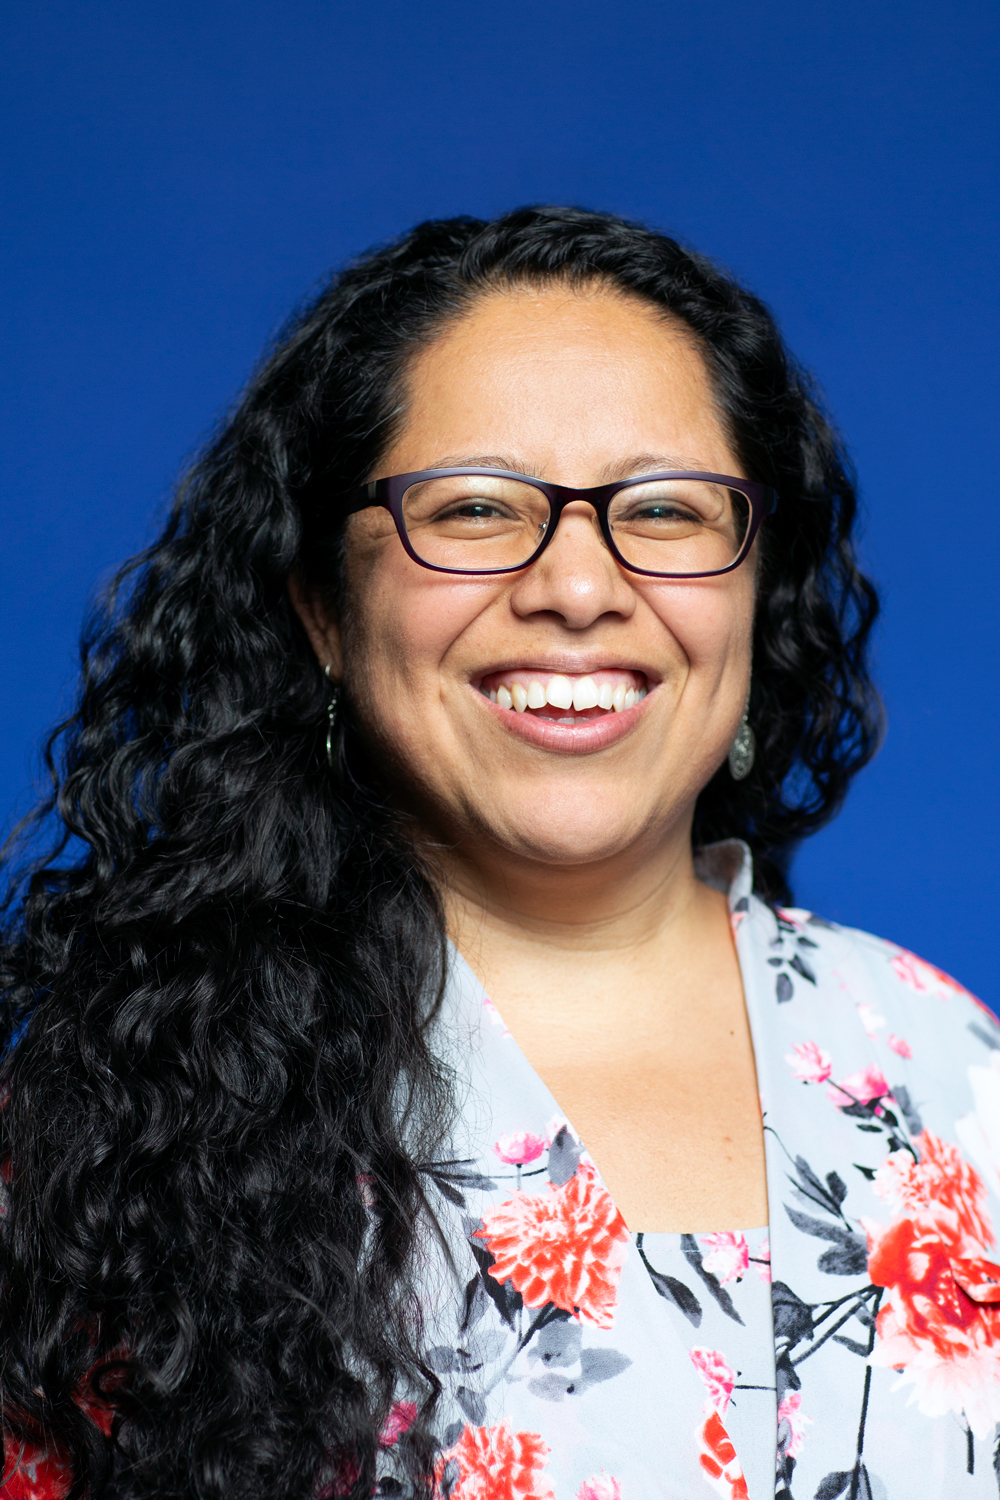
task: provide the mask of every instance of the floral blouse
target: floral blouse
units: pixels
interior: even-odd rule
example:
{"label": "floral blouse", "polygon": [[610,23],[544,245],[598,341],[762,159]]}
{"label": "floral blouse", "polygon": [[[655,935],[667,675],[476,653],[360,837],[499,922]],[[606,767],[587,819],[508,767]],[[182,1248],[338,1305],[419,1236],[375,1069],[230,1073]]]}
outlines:
{"label": "floral blouse", "polygon": [[[582,1144],[468,967],[456,954],[442,1032],[465,1091],[452,1159],[433,1166],[453,1269],[427,1251],[426,1307],[435,1309],[430,1360],[445,1385],[436,1483],[445,1500],[674,1500],[795,1498],[799,1500],[997,1500],[1000,1472],[1000,1028],[992,1015],[955,981],[903,949],[799,910],[772,909],[753,895],[749,852],[732,842],[703,852],[698,873],[727,893],[755,1050],[764,1124],[770,1225],[766,1228],[680,1235],[630,1233]],[[384,1494],[394,1493],[390,1450],[414,1409],[399,1402],[386,1435]]]}
{"label": "floral blouse", "polygon": [[[446,1158],[429,1165],[440,1233],[427,1233],[420,1256],[429,1363],[442,1380],[435,1487],[439,1500],[725,1500],[977,1500],[1000,1490],[1000,1025],[963,987],[903,949],[799,910],[772,909],[754,896],[746,847],[730,842],[703,852],[698,873],[727,893],[754,1046],[765,1134],[770,1226],[681,1235],[630,1233],[585,1148],[464,961],[455,953],[437,1041],[458,1076],[460,1113]],[[28,1451],[0,1489],[0,1500],[55,1500],[66,1488],[54,1456]],[[417,1409],[402,1391],[381,1436],[379,1495],[408,1494],[393,1456]]]}

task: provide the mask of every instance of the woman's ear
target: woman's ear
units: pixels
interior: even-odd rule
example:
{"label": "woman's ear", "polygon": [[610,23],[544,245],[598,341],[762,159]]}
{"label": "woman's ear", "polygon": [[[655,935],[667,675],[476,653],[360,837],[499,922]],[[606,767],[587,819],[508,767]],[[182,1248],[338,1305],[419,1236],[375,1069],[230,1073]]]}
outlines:
{"label": "woman's ear", "polygon": [[343,676],[342,663],[341,634],[339,624],[334,614],[318,592],[308,589],[297,566],[291,570],[288,579],[288,591],[293,606],[304,627],[321,667],[326,671],[333,682],[339,682]]}

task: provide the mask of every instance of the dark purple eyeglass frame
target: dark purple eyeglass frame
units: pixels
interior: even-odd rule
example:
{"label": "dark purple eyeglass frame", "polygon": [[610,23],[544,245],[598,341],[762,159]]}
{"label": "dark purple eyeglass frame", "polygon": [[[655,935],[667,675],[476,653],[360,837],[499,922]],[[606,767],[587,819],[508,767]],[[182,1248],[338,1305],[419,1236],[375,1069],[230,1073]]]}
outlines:
{"label": "dark purple eyeglass frame", "polygon": [[[535,562],[555,535],[564,506],[576,500],[593,505],[607,546],[620,565],[639,575],[667,578],[697,578],[718,576],[732,571],[742,563],[750,551],[762,520],[774,510],[778,497],[772,488],[744,479],[700,471],[659,471],[596,487],[579,489],[548,483],[517,472],[491,468],[461,467],[433,469],[381,478],[343,494],[346,505],[341,514],[347,516],[377,505],[391,512],[400,541],[410,558],[425,569],[465,576],[501,574],[524,570]],[[487,569],[455,569],[433,564],[417,556],[407,536],[402,507],[404,494],[413,484],[438,477],[470,476],[510,478],[532,486],[547,496],[552,516],[543,539],[531,557],[517,566]],[[661,479],[706,480],[743,493],[750,505],[750,516],[744,540],[736,558],[724,568],[698,573],[672,573],[640,568],[624,560],[616,546],[608,519],[608,507],[614,495],[625,489]]]}

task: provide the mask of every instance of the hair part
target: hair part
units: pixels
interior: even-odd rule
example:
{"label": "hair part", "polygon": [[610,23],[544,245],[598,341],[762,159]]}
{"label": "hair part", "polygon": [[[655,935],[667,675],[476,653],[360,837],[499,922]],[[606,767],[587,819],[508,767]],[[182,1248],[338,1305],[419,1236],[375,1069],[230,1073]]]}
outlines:
{"label": "hair part", "polygon": [[[418,1494],[432,1466],[437,1381],[422,1357],[414,1264],[431,1163],[448,1123],[452,1091],[427,1035],[447,969],[442,906],[346,707],[339,717],[334,774],[325,762],[327,686],[287,596],[292,567],[345,608],[339,491],[372,477],[404,414],[407,362],[481,295],[521,285],[606,285],[642,299],[690,330],[706,360],[735,449],[749,477],[776,487],[780,505],[763,529],[750,713],[759,749],[752,775],[736,784],[723,767],[698,798],[696,841],[741,836],[753,850],[758,889],[785,900],[795,844],[831,818],[876,744],[880,717],[866,661],[877,596],[855,560],[856,493],[849,460],[809,381],[789,357],[767,308],[710,262],[646,227],[586,210],[539,207],[485,222],[466,218],[430,222],[352,264],[292,321],[182,485],[162,536],[124,570],[85,626],[79,703],[48,744],[51,789],[31,825],[58,828],[52,850],[19,876],[13,851],[0,966],[4,1028],[0,1160],[9,1163],[7,1214],[0,1219],[0,1385],[6,1426],[16,1442],[45,1433],[59,1442],[74,1477],[70,1496],[296,1498],[337,1482],[359,1499],[372,1493],[381,1424],[397,1389],[419,1400],[420,1416],[396,1451]],[[98,1423],[88,1402],[114,1406],[114,1423]]]}

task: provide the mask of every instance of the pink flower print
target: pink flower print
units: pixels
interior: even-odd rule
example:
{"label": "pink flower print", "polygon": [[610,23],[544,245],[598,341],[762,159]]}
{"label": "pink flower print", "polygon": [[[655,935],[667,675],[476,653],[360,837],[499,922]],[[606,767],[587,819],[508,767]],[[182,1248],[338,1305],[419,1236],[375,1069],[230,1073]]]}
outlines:
{"label": "pink flower print", "polygon": [[871,1065],[866,1068],[848,1076],[828,1088],[828,1097],[841,1108],[854,1103],[865,1105],[877,1100],[891,1096],[890,1088],[881,1070],[875,1065]]}
{"label": "pink flower print", "polygon": [[730,923],[732,934],[735,940],[739,927],[747,915],[745,911],[730,912]]}
{"label": "pink flower print", "polygon": [[[784,1454],[793,1458],[797,1456],[803,1444],[805,1435],[805,1425],[813,1420],[801,1412],[801,1392],[789,1390],[783,1398],[777,1410],[778,1430],[778,1446]],[[787,1438],[781,1430],[782,1423],[786,1423],[788,1431]]]}
{"label": "pink flower print", "polygon": [[805,909],[787,908],[778,907],[776,910],[779,917],[785,922],[794,928],[801,931],[805,928],[811,913]]}
{"label": "pink flower print", "polygon": [[577,1494],[576,1500],[622,1500],[622,1491],[619,1481],[602,1470],[600,1474],[592,1476],[582,1484]]}
{"label": "pink flower print", "polygon": [[483,1009],[490,1021],[492,1025],[500,1027],[502,1037],[509,1038],[511,1035],[494,1003],[488,996],[484,996],[483,1001]]}
{"label": "pink flower print", "polygon": [[749,1252],[745,1236],[739,1232],[719,1232],[699,1236],[701,1243],[710,1247],[703,1258],[704,1268],[724,1283],[733,1280],[740,1281],[749,1264]]}
{"label": "pink flower print", "polygon": [[495,1261],[489,1273],[498,1283],[511,1280],[528,1308],[539,1308],[550,1302],[605,1329],[612,1326],[619,1282],[630,1239],[626,1224],[606,1189],[598,1181],[592,1168],[582,1165],[570,1180],[558,1187],[551,1184],[540,1194],[521,1193],[483,1214],[482,1227],[474,1234],[485,1242]]}
{"label": "pink flower print", "polygon": [[769,1237],[765,1237],[761,1244],[758,1255],[751,1258],[759,1276],[764,1283],[770,1284],[772,1280]]}
{"label": "pink flower print", "polygon": [[793,1046],[793,1052],[785,1055],[785,1060],[789,1065],[795,1078],[808,1083],[821,1083],[830,1077],[832,1072],[832,1062],[829,1055],[814,1042],[807,1041]]}
{"label": "pink flower print", "polygon": [[886,1039],[889,1047],[902,1058],[909,1059],[912,1057],[912,1051],[906,1040],[898,1036],[894,1033],[890,1033]]}
{"label": "pink flower print", "polygon": [[708,1406],[723,1418],[736,1382],[736,1373],[729,1365],[720,1351],[701,1346],[695,1346],[689,1350],[690,1357],[705,1385],[709,1395]]}
{"label": "pink flower print", "polygon": [[386,1448],[394,1446],[417,1418],[417,1407],[413,1402],[401,1401],[393,1404],[379,1437],[379,1446]]}
{"label": "pink flower print", "polygon": [[886,1026],[886,1019],[878,1013],[873,1005],[866,1003],[858,1003],[856,1008],[867,1035],[872,1039],[877,1039],[878,1031]]}
{"label": "pink flower print", "polygon": [[991,1012],[974,995],[945,972],[905,949],[899,948],[894,952],[891,963],[897,977],[919,992],[934,991],[942,999],[949,1000],[955,995],[963,995],[995,1020]]}
{"label": "pink flower print", "polygon": [[509,1165],[523,1166],[538,1159],[550,1144],[547,1138],[522,1131],[508,1135],[502,1134],[492,1148],[501,1161]]}
{"label": "pink flower print", "polygon": [[926,966],[913,954],[901,948],[893,956],[891,963],[896,976],[917,991],[923,992],[928,989],[928,980],[930,976],[926,974]]}

